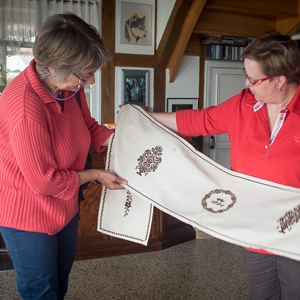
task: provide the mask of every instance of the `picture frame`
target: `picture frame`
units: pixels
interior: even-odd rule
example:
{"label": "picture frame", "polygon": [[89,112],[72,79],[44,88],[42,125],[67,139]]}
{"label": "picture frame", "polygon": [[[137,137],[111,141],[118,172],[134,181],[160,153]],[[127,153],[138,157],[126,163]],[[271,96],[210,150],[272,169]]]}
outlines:
{"label": "picture frame", "polygon": [[168,98],[167,101],[167,112],[175,112],[179,110],[194,109],[198,109],[198,98]]}
{"label": "picture frame", "polygon": [[141,106],[149,111],[153,111],[153,88],[154,68],[146,68],[124,67],[115,67],[115,121],[116,123],[117,119],[117,115],[121,105],[132,104]]}
{"label": "picture frame", "polygon": [[147,46],[151,46],[152,42],[151,38],[152,34],[151,26],[152,16],[152,5],[144,4],[136,4],[136,3],[121,1],[121,28],[120,43],[125,44],[132,44],[137,46],[142,45]]}
{"label": "picture frame", "polygon": [[115,42],[115,53],[126,53],[150,55],[154,55],[154,22],[155,0],[116,0],[116,18],[115,31],[116,29]]}

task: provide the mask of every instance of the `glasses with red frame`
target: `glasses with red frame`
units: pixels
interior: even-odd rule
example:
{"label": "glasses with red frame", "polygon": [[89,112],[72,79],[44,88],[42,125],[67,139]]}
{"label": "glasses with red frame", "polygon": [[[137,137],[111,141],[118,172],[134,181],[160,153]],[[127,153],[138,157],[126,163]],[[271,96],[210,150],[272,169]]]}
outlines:
{"label": "glasses with red frame", "polygon": [[249,81],[252,86],[267,80],[273,78],[273,76],[269,76],[261,79],[256,80],[252,80],[248,75],[246,72],[245,68],[243,68],[243,70],[247,80]]}
{"label": "glasses with red frame", "polygon": [[91,72],[87,77],[84,78],[84,79],[80,77],[74,73],[72,74],[75,76],[82,82],[84,82],[88,80],[89,78],[93,76],[96,71]]}

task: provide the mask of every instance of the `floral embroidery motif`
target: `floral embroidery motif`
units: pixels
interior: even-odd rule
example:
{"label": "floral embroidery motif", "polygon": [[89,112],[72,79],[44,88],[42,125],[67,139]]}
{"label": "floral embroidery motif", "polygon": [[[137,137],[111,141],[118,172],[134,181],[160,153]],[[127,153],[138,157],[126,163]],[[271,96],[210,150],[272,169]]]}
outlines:
{"label": "floral embroidery motif", "polygon": [[124,217],[126,217],[129,213],[129,211],[133,201],[132,195],[128,190],[127,193],[125,205],[125,210]]}
{"label": "floral embroidery motif", "polygon": [[278,220],[277,221],[279,224],[280,225],[276,228],[281,230],[278,231],[285,234],[285,230],[291,231],[292,227],[293,224],[298,223],[298,222],[300,219],[300,205],[299,205],[293,209],[289,211],[282,217]]}
{"label": "floral embroidery motif", "polygon": [[162,157],[161,159],[163,148],[160,146],[155,146],[157,147],[150,149],[152,150],[145,150],[145,151],[137,160],[139,165],[135,168],[139,170],[140,171],[136,172],[136,173],[141,176],[142,176],[143,172],[145,176],[150,172],[155,172],[161,162],[162,162]]}
{"label": "floral embroidery motif", "polygon": [[213,213],[221,213],[226,211],[233,207],[236,202],[236,197],[233,193],[228,190],[216,189],[205,195],[205,196],[202,200],[202,204],[203,208]]}

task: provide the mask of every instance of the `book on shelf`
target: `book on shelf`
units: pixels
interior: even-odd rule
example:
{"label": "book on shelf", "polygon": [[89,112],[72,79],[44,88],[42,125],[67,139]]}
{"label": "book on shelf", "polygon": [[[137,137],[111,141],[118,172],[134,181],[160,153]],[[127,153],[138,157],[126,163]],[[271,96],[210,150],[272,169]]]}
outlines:
{"label": "book on shelf", "polygon": [[241,60],[241,55],[245,47],[239,46],[226,45],[218,44],[206,44],[208,45],[203,45],[204,47],[204,59],[228,60],[237,60],[237,61]]}
{"label": "book on shelf", "polygon": [[216,35],[210,35],[204,34],[201,38],[204,51],[204,59],[231,60],[238,60],[236,61],[242,60],[241,55],[244,49],[253,39],[239,37],[235,37]]}
{"label": "book on shelf", "polygon": [[202,44],[220,43],[221,43],[221,40],[222,36],[220,35],[207,35],[205,34],[201,36]]}
{"label": "book on shelf", "polygon": [[233,45],[234,45],[235,41],[235,38],[233,37],[229,37],[223,36],[221,39],[222,44]]}

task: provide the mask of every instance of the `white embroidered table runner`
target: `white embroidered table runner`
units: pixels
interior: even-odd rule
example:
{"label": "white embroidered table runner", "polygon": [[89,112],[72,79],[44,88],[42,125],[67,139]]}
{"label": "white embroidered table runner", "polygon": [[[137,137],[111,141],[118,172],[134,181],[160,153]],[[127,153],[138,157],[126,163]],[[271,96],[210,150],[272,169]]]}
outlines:
{"label": "white embroidered table runner", "polygon": [[106,234],[136,242],[146,245],[149,237],[153,210],[153,205],[168,214],[215,237],[238,245],[260,249],[295,259],[300,260],[300,249],[299,245],[300,229],[300,189],[285,186],[234,172],[221,166],[193,148],[189,143],[159,123],[140,107],[126,104],[119,112],[115,134],[111,138],[107,156],[106,169],[129,181],[125,189],[112,191],[104,188],[102,193],[98,219],[98,230]]}

